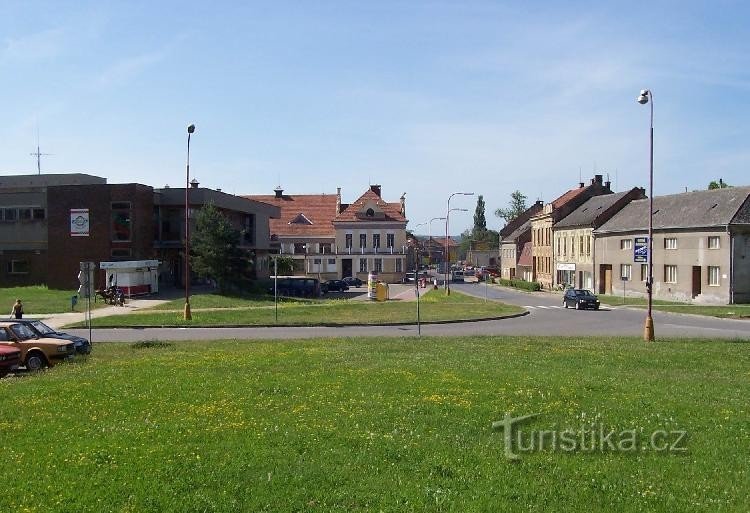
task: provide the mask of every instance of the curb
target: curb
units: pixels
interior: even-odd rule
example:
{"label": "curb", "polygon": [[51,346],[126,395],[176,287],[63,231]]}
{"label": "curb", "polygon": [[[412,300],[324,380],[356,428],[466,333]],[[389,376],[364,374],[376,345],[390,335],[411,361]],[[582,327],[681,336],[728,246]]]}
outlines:
{"label": "curb", "polygon": [[[170,328],[174,329],[235,328],[304,328],[327,327],[377,327],[400,326],[409,326],[416,325],[415,321],[406,322],[375,324],[349,323],[323,323],[312,325],[288,324],[254,324],[250,325],[244,324],[202,325],[177,326],[173,325],[142,325],[120,326],[95,326],[91,328],[95,330],[104,329],[137,329]],[[428,325],[451,324],[489,321],[511,319],[525,316],[530,314],[529,310],[524,310],[523,312],[501,316],[487,317],[472,319],[440,320],[436,321],[423,321],[419,323],[422,325]],[[85,327],[71,327],[70,329],[88,329]]]}

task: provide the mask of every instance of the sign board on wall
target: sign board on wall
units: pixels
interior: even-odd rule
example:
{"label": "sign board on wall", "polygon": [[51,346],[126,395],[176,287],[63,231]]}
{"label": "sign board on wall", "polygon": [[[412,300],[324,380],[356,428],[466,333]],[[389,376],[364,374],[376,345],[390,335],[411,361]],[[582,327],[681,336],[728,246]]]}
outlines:
{"label": "sign board on wall", "polygon": [[556,267],[557,270],[562,271],[575,271],[576,269],[576,264],[574,263],[558,263]]}
{"label": "sign board on wall", "polygon": [[635,237],[634,242],[634,262],[639,263],[644,263],[648,262],[648,237]]}
{"label": "sign board on wall", "polygon": [[74,237],[89,236],[89,209],[70,209],[70,235]]}

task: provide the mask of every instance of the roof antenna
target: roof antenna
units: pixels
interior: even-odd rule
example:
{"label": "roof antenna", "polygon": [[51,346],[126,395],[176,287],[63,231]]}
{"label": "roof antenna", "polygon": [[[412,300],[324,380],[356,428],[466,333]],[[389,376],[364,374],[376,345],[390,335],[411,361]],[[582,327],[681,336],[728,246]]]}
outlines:
{"label": "roof antenna", "polygon": [[580,165],[579,168],[579,183],[582,182],[582,169]]}
{"label": "roof antenna", "polygon": [[54,154],[42,153],[40,152],[39,131],[38,125],[37,127],[37,149],[35,153],[31,153],[28,155],[33,156],[37,157],[37,163],[38,175],[41,175],[41,161],[40,157],[43,156],[50,156]]}

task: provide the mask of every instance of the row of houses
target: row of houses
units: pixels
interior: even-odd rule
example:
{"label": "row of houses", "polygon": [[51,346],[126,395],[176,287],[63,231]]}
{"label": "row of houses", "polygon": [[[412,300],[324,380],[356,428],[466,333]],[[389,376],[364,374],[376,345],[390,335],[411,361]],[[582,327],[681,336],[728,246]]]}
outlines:
{"label": "row of houses", "polygon": [[[594,290],[601,294],[646,295],[649,202],[642,187],[616,193],[611,191],[609,182],[602,182],[602,175],[595,175],[589,184],[582,183],[548,204],[536,203],[501,231],[500,253],[501,276],[507,279],[516,278],[538,282],[547,290],[568,285]],[[655,298],[723,304],[750,302],[750,187],[734,187],[653,197],[653,293]]]}
{"label": "row of houses", "polygon": [[[86,174],[0,175],[0,287],[41,284],[60,289],[77,289],[80,261],[109,262],[159,260],[158,282],[184,287],[185,239],[185,188],[156,188],[141,184],[108,184],[106,178]],[[246,276],[258,279],[267,278],[272,271],[271,257],[280,254],[291,256],[297,264],[297,271],[325,279],[355,276],[365,278],[370,270],[379,271],[383,280],[391,282],[401,281],[406,267],[406,238],[405,195],[396,204],[382,200],[380,185],[373,185],[352,204],[343,203],[340,189],[334,194],[308,195],[286,195],[278,188],[273,195],[234,195],[202,187],[193,179],[190,190],[188,216],[192,231],[197,210],[210,203],[219,209],[234,228],[241,232],[240,249],[246,253],[248,264]],[[97,278],[99,286],[103,283],[103,271]]]}

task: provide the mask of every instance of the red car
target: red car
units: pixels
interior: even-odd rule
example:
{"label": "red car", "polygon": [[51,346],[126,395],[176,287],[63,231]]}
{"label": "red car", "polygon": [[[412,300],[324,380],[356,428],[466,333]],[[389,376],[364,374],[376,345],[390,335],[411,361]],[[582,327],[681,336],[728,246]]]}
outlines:
{"label": "red car", "polygon": [[0,377],[4,376],[10,372],[16,370],[21,362],[21,354],[20,350],[10,347],[0,345]]}

